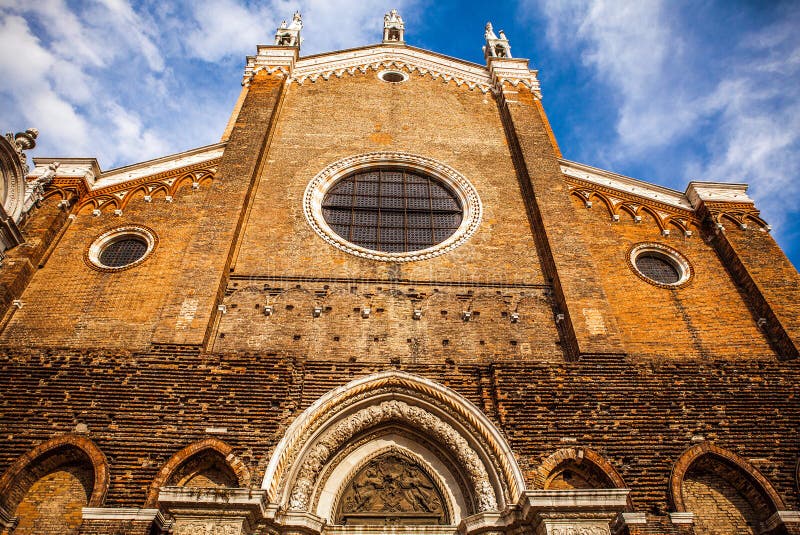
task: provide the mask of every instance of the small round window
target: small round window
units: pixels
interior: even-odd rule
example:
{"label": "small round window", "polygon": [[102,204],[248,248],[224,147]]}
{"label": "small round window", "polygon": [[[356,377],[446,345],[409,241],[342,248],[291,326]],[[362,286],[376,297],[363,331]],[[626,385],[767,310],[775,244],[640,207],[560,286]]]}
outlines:
{"label": "small round window", "polygon": [[98,257],[101,264],[108,267],[117,268],[123,267],[133,263],[143,258],[147,250],[147,242],[138,237],[124,237],[105,246]]}
{"label": "small round window", "polygon": [[662,244],[652,243],[650,244],[639,244],[632,249],[629,257],[629,261],[635,273],[641,278],[649,283],[664,287],[676,287],[685,284],[690,278],[692,274],[691,266],[685,258],[676,251]]}
{"label": "small round window", "polygon": [[398,169],[374,169],[352,174],[340,180],[329,189],[322,202],[322,214],[329,227],[344,240],[369,250],[391,253],[404,253],[424,250],[446,240],[460,228],[463,217],[463,210],[457,195],[445,184],[417,171]]}
{"label": "small round window", "polygon": [[105,271],[116,271],[126,269],[139,264],[151,253],[156,244],[155,234],[148,228],[137,226],[115,228],[102,234],[94,240],[87,253],[86,258],[90,266]]}
{"label": "small round window", "polygon": [[400,83],[408,80],[408,76],[406,73],[399,71],[382,71],[377,75],[380,79],[386,82],[393,83]]}

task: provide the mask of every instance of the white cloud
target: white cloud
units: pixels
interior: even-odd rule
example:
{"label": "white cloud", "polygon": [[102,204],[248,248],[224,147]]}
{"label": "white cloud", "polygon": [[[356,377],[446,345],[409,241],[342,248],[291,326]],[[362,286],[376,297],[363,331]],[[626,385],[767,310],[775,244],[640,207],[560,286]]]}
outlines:
{"label": "white cloud", "polygon": [[[105,169],[217,141],[234,101],[227,101],[220,96],[229,93],[235,98],[245,55],[255,53],[256,44],[271,43],[278,24],[300,9],[304,22],[302,55],[375,43],[380,39],[383,13],[388,9],[383,0],[184,0],[166,3],[159,0],[143,0],[135,5],[125,0],[88,0],[76,4],[61,0],[40,0],[24,3],[0,0],[0,45],[17,53],[0,56],[0,105],[8,128],[21,129],[33,125],[41,130],[37,155],[97,156]],[[400,0],[392,5],[402,11],[427,0]]]}
{"label": "white cloud", "polygon": [[609,93],[609,106],[616,106],[616,139],[595,148],[598,159],[612,165],[623,166],[650,156],[651,150],[666,154],[681,144],[693,146],[690,158],[661,164],[685,174],[669,186],[682,188],[688,179],[745,182],[751,184],[751,193],[771,223],[779,223],[787,218],[791,209],[784,198],[800,194],[796,174],[800,164],[800,98],[796,85],[800,72],[800,37],[797,32],[800,16],[791,13],[772,24],[742,37],[735,49],[714,52],[692,26],[682,23],[682,17],[694,16],[689,7],[657,0],[621,3],[610,0],[540,0],[548,22],[548,40],[553,47],[568,53],[580,49],[582,63],[594,72],[599,88]]}
{"label": "white cloud", "polygon": [[[262,5],[249,5],[236,0],[203,0],[186,5],[190,18],[184,40],[188,53],[205,61],[215,61],[230,55],[253,54],[256,44],[271,44],[276,30],[281,20],[290,20],[295,11],[301,11],[304,29],[301,33],[303,38],[302,53],[306,55],[376,43],[381,39],[383,14],[388,10],[384,1],[370,0],[272,0]],[[403,12],[420,3],[419,0],[394,0],[392,7]]]}
{"label": "white cloud", "polygon": [[[156,45],[146,36],[146,29],[140,18],[125,4],[112,0],[84,4],[82,13],[75,11],[61,0],[44,0],[23,5],[2,0],[0,4],[0,48],[16,52],[0,56],[0,104],[8,111],[4,114],[7,128],[20,129],[33,126],[40,129],[38,154],[73,156],[98,156],[105,165],[122,162],[136,153],[127,144],[131,140],[146,141],[150,150],[164,150],[169,147],[154,132],[143,127],[141,121],[131,109],[125,109],[120,102],[119,83],[125,84],[114,75],[123,71],[123,60],[142,58],[149,69],[156,72],[165,66]],[[132,137],[130,125],[138,125],[141,131]]]}

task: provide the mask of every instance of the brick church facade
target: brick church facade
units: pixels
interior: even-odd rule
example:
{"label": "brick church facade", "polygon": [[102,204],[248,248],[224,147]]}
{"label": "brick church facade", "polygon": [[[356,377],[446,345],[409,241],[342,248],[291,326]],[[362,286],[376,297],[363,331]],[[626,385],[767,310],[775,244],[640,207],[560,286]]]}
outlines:
{"label": "brick church facade", "polygon": [[507,37],[487,24],[483,66],[406,45],[402,17],[387,13],[382,44],[301,58],[299,13],[247,61],[241,94],[220,144],[104,172],[93,158],[37,158],[28,170],[24,152],[34,146],[35,130],[1,139],[3,182],[0,353],[0,534],[343,535],[373,533],[424,535],[799,534],[800,277],[772,237],[744,185],[696,182],[679,192],[564,159],[547,122],[536,72],[512,54]]}

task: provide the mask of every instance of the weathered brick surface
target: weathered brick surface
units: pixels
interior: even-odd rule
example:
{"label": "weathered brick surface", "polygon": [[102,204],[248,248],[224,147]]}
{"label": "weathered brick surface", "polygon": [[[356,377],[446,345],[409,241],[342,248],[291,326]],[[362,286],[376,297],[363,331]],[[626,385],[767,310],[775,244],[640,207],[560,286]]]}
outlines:
{"label": "weathered brick surface", "polygon": [[[366,282],[360,281],[341,282],[318,280],[285,281],[244,279],[235,277],[229,286],[225,301],[227,312],[221,319],[214,345],[216,351],[241,350],[281,351],[285,348],[335,360],[361,360],[384,363],[397,361],[404,362],[484,361],[488,359],[506,359],[535,358],[539,360],[562,361],[564,356],[553,320],[552,304],[549,287],[542,285],[455,286],[447,284],[433,285],[407,281]],[[272,307],[272,313],[265,317],[264,306]],[[415,309],[422,313],[418,320],[412,319]],[[314,308],[320,309],[319,317],[314,317]],[[370,310],[369,317],[363,317],[366,309]]]}
{"label": "weathered brick surface", "polygon": [[[668,483],[671,467],[699,435],[752,461],[777,490],[789,509],[798,507],[793,467],[800,444],[796,431],[800,418],[796,407],[800,368],[768,358],[740,362],[725,360],[688,362],[615,360],[555,364],[534,361],[475,364],[403,365],[402,370],[426,376],[454,389],[481,408],[506,435],[531,488],[535,488],[538,466],[563,444],[593,448],[613,465],[630,489],[633,508],[662,516],[669,510]],[[291,419],[324,393],[357,377],[384,369],[386,364],[307,359],[294,355],[238,354],[186,356],[182,355],[86,353],[65,350],[42,353],[31,351],[4,355],[0,368],[2,419],[0,423],[5,446],[0,453],[0,471],[37,443],[85,422],[93,441],[103,450],[113,468],[105,506],[142,507],[156,473],[175,452],[207,436],[207,427],[224,427],[228,431],[220,436],[252,472],[252,487],[259,487],[270,454]]]}
{"label": "weathered brick surface", "polygon": [[714,473],[696,473],[689,476],[685,482],[686,503],[688,508],[695,513],[695,532],[711,535],[718,535],[758,533],[759,522],[763,519],[741,493],[725,479]]}
{"label": "weathered brick surface", "polygon": [[797,304],[800,300],[800,275],[771,236],[760,227],[741,229],[729,224],[730,229],[723,233],[714,235],[713,242],[733,277],[746,293],[755,314],[768,320],[764,328],[783,357],[793,358],[800,354],[800,308]]}
{"label": "weathered brick surface", "polygon": [[0,270],[0,314],[8,311],[13,300],[20,298],[31,278],[35,273],[49,248],[67,221],[68,210],[63,209],[58,206],[60,199],[55,197],[51,197],[42,201],[40,207],[33,210],[29,218],[25,221],[21,230],[25,239],[25,243],[6,252],[7,257],[3,262],[3,266]]}
{"label": "weathered brick surface", "polygon": [[[711,357],[746,358],[774,353],[768,339],[756,323],[757,319],[749,307],[743,290],[727,275],[726,265],[699,232],[688,238],[676,229],[668,236],[663,236],[654,218],[646,212],[641,213],[641,222],[636,223],[630,214],[622,212],[619,222],[613,222],[608,212],[600,202],[588,210],[582,201],[573,197],[576,228],[581,230],[620,330],[627,352],[643,355],[667,355],[680,358],[704,358]],[[638,243],[661,243],[677,251],[691,263],[694,274],[689,284],[676,289],[662,288],[647,282],[638,276],[628,264],[630,249]]]}
{"label": "weathered brick surface", "polygon": [[16,510],[16,514],[21,520],[14,531],[14,535],[63,535],[77,533],[82,520],[81,509],[87,505],[92,486],[93,474],[83,466],[65,466],[38,479],[30,488]]}
{"label": "weathered brick surface", "polygon": [[[492,95],[414,73],[405,84],[389,84],[378,79],[373,69],[366,72],[316,83],[292,84],[288,88],[277,128],[259,181],[236,263],[236,275],[318,276],[470,282],[544,283],[497,105]],[[484,208],[483,221],[472,239],[449,253],[427,260],[402,264],[370,261],[340,251],[324,242],[304,220],[302,200],[307,184],[325,167],[345,157],[376,151],[398,151],[422,155],[445,163],[466,177],[478,191]]]}

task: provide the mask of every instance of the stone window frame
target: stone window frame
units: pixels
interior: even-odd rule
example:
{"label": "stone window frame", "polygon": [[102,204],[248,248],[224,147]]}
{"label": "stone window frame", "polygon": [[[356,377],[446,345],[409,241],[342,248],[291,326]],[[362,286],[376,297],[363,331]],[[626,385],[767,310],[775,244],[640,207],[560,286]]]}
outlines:
{"label": "stone window frame", "polygon": [[[684,287],[692,281],[694,274],[694,269],[691,263],[678,251],[664,244],[656,242],[644,242],[633,245],[627,254],[627,262],[630,269],[641,279],[650,284],[661,288],[670,289],[676,289]],[[643,274],[638,268],[636,264],[637,258],[644,254],[653,254],[666,260],[679,272],[679,280],[674,283],[663,283],[650,278]]]}
{"label": "stone window frame", "polygon": [[[376,152],[347,157],[332,163],[317,174],[306,187],[303,203],[304,214],[308,223],[323,240],[344,252],[363,258],[387,262],[406,262],[430,259],[453,250],[467,241],[477,230],[482,218],[483,207],[475,187],[461,174],[451,167],[434,159],[418,155],[399,152]],[[392,167],[420,172],[444,183],[455,194],[463,209],[463,218],[460,226],[449,238],[429,248],[417,251],[392,253],[367,249],[348,241],[340,236],[330,228],[322,213],[322,203],[328,190],[343,177],[356,172],[385,167]]]}
{"label": "stone window frame", "polygon": [[[159,241],[155,231],[143,225],[125,225],[109,229],[96,236],[85,253],[84,258],[88,266],[98,271],[105,272],[118,272],[133,268],[139,265],[149,258],[155,249]],[[121,240],[129,237],[143,239],[147,245],[145,253],[137,260],[123,266],[115,267],[105,265],[100,261],[100,257],[104,249],[110,244]]]}

